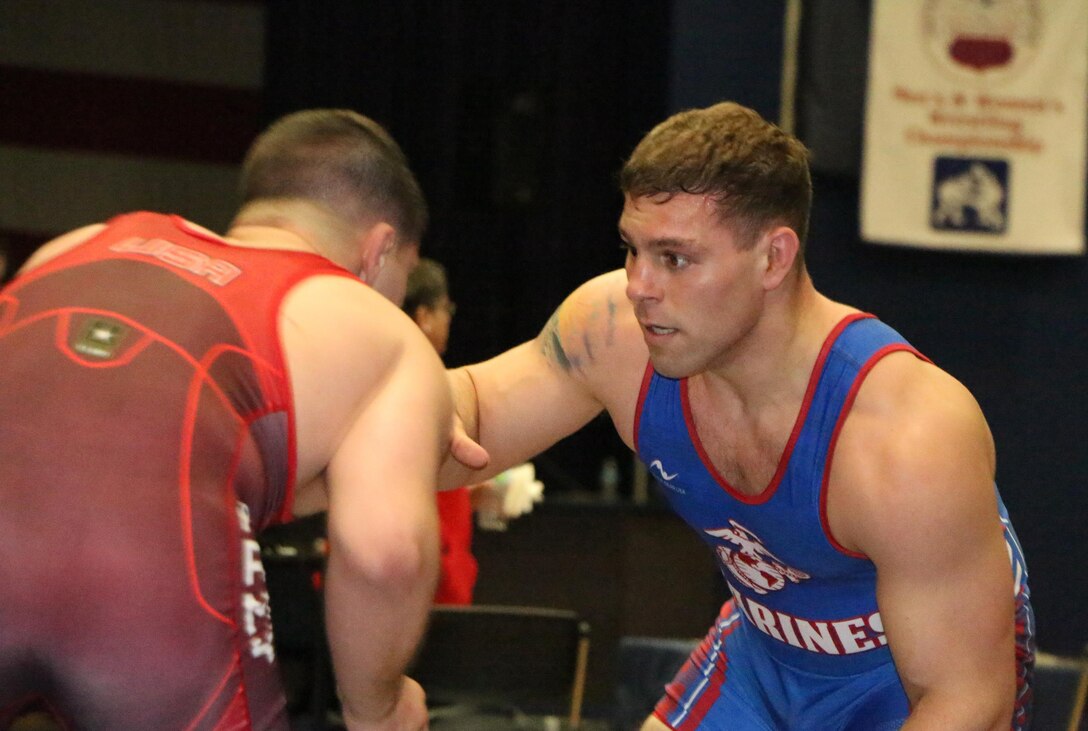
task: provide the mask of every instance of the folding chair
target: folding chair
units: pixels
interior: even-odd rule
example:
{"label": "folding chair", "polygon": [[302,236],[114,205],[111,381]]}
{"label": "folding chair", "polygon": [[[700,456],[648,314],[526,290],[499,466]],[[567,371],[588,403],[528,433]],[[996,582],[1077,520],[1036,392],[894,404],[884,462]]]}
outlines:
{"label": "folding chair", "polygon": [[701,642],[702,638],[664,638],[644,636],[625,636],[620,638],[618,650],[618,675],[615,696],[613,723],[614,731],[634,731],[640,728],[664,693],[665,685],[673,679],[684,663]]}
{"label": "folding chair", "polygon": [[1085,703],[1088,696],[1088,659],[1066,657],[1038,651],[1036,655],[1032,728],[1041,730],[1068,731],[1080,731],[1084,724]]}
{"label": "folding chair", "polygon": [[444,729],[537,728],[537,719],[543,716],[563,717],[567,728],[580,728],[589,649],[589,624],[573,611],[536,607],[483,605],[435,607],[426,635],[409,674],[421,683],[428,695],[432,729]]}

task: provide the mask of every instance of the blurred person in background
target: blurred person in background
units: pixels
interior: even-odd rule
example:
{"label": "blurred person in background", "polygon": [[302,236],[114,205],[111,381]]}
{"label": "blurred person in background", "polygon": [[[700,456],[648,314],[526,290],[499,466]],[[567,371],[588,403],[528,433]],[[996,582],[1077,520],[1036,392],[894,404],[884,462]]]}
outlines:
{"label": "blurred person in background", "polygon": [[[524,463],[489,480],[438,492],[437,501],[440,525],[440,575],[435,597],[436,604],[463,605],[471,604],[478,574],[478,563],[472,551],[474,512],[478,515],[481,528],[505,531],[507,521],[532,511],[533,504],[543,499],[543,484],[536,479],[533,464]],[[409,275],[403,309],[415,322],[440,356],[445,354],[456,306],[450,299],[448,279],[444,266],[432,259],[422,258]]]}

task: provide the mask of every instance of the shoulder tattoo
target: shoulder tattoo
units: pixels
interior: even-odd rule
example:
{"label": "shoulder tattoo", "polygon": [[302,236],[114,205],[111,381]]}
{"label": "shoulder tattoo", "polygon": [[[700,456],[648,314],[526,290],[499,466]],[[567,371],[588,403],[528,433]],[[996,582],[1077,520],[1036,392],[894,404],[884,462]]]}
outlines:
{"label": "shoulder tattoo", "polygon": [[[599,300],[591,305],[588,312],[580,310],[573,316],[562,317],[563,307],[570,307],[566,303],[555,310],[542,331],[539,340],[540,346],[545,357],[567,371],[577,369],[594,361],[598,349],[607,349],[613,345],[617,326],[618,307],[614,299],[610,296],[604,302]],[[567,331],[566,348],[560,333],[560,322],[562,318]]]}
{"label": "shoulder tattoo", "polygon": [[547,359],[556,363],[567,372],[576,366],[565,353],[559,333],[559,308],[552,313],[541,334],[540,341],[543,354]]}

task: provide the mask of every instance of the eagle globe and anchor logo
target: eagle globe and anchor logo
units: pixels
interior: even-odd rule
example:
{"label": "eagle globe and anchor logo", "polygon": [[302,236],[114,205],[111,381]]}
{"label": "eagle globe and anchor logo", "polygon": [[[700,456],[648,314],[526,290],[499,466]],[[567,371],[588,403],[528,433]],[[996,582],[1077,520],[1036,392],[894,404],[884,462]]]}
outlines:
{"label": "eagle globe and anchor logo", "polygon": [[735,548],[719,545],[716,549],[717,556],[722,563],[742,585],[761,595],[783,589],[787,582],[798,583],[811,577],[807,573],[787,566],[770,551],[756,534],[730,518],[729,527],[717,529],[706,529],[704,533],[732,544]]}

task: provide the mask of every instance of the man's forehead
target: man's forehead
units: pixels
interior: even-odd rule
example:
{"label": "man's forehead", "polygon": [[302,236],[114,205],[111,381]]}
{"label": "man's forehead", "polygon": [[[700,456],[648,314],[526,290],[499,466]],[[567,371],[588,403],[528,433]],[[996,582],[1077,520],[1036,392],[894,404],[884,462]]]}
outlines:
{"label": "man's forehead", "polygon": [[648,236],[655,240],[677,244],[696,244],[701,231],[720,225],[714,201],[707,195],[677,194],[666,199],[652,196],[628,197],[618,223],[619,235],[625,239],[632,236]]}

